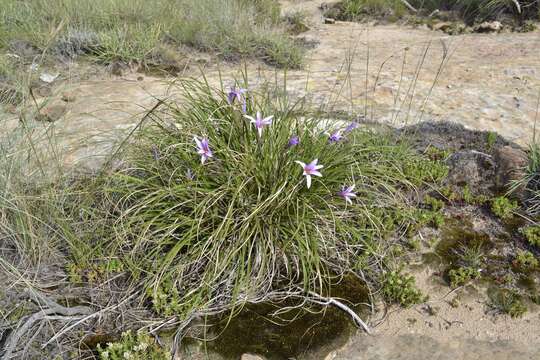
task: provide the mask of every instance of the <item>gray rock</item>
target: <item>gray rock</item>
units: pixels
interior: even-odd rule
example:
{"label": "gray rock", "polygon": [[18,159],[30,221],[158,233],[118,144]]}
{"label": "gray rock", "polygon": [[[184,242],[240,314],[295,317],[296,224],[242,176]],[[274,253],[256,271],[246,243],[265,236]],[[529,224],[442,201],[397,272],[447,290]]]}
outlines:
{"label": "gray rock", "polygon": [[[525,176],[525,170],[528,163],[528,159],[527,155],[523,150],[508,146],[504,146],[495,150],[494,159],[497,165],[496,178],[496,185],[502,190],[509,190],[513,183],[514,182],[521,179]],[[515,189],[514,196],[520,199],[525,199],[526,195],[526,184],[525,184]]]}
{"label": "gray rock", "polygon": [[474,150],[463,150],[455,153],[448,158],[447,163],[449,167],[449,171],[446,181],[447,185],[458,187],[468,186],[472,194],[477,195],[482,194],[486,195],[494,193],[496,188],[495,175],[497,166],[492,156],[485,153]]}

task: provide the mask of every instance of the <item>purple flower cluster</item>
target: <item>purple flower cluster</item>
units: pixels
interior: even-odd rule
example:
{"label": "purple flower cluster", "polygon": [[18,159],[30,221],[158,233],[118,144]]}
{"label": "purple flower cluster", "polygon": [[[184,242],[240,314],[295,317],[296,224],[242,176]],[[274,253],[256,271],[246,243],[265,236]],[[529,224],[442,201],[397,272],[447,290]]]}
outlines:
{"label": "purple flower cluster", "polygon": [[[315,159],[308,163],[297,160],[295,162],[301,166],[306,180],[307,189],[311,188],[312,176],[319,177],[323,176],[320,170],[325,166],[318,164],[318,159]],[[273,116],[263,117],[260,111],[257,111],[255,116],[244,115],[256,129],[259,139],[262,138],[263,129],[272,124]],[[201,139],[194,137],[197,149],[197,153],[201,156],[201,164],[203,164],[209,159],[214,157],[209,145],[208,138],[204,137]],[[242,112],[246,113],[246,101],[244,95],[247,90],[240,88],[232,87],[227,96],[228,103],[232,105],[236,101],[242,104]],[[342,140],[344,135],[352,131],[358,127],[358,123],[352,121],[343,131],[338,130],[331,134],[328,134],[330,143],[336,143]],[[352,204],[357,194],[353,191],[356,185],[343,185],[341,191],[337,192],[337,195],[343,198],[347,204]],[[287,147],[290,148],[300,144],[300,139],[298,135],[294,135],[289,139]],[[186,175],[188,179],[193,179],[193,174],[189,170]]]}

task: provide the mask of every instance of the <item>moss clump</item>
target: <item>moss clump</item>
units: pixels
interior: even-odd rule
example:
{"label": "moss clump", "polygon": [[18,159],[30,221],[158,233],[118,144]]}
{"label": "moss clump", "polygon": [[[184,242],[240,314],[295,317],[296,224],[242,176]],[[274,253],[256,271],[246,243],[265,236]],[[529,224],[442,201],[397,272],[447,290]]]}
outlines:
{"label": "moss clump", "polygon": [[112,343],[108,343],[104,349],[98,344],[97,351],[101,360],[123,360],[127,359],[134,360],[169,360],[171,356],[170,352],[160,347],[150,335],[141,332],[134,335],[130,330],[122,334],[120,341]]}
{"label": "moss clump", "polygon": [[405,275],[398,271],[392,271],[388,273],[383,281],[382,294],[385,299],[390,302],[399,304],[404,307],[408,307],[421,302],[426,298],[416,286],[414,277],[410,275]]}
{"label": "moss clump", "polygon": [[431,208],[431,210],[436,211],[442,210],[444,207],[444,203],[442,200],[438,199],[435,198],[429,195],[428,195],[424,197],[423,203]]}
{"label": "moss clump", "polygon": [[513,214],[518,208],[517,201],[511,200],[503,196],[501,196],[492,200],[491,209],[494,214],[498,217],[503,220],[507,220],[512,218]]}
{"label": "moss clump", "polygon": [[481,273],[477,269],[470,267],[461,267],[459,268],[450,270],[448,274],[450,282],[451,287],[455,288],[456,287],[462,286],[475,279],[479,277]]}
{"label": "moss clump", "polygon": [[523,271],[530,271],[534,270],[538,267],[539,263],[538,259],[529,251],[518,251],[516,258],[514,261],[514,264],[517,269]]}
{"label": "moss clump", "polygon": [[529,243],[534,246],[540,246],[540,226],[529,226],[520,230],[521,232],[526,238]]}
{"label": "moss clump", "polygon": [[415,180],[414,184],[418,186],[426,182],[433,183],[438,183],[446,177],[448,173],[448,166],[442,161],[437,160],[435,161],[429,159],[418,157],[416,157],[403,164],[403,172],[406,177]]}
{"label": "moss clump", "polygon": [[452,153],[452,151],[438,148],[433,146],[428,146],[424,152],[424,153],[429,159],[433,161],[437,161],[446,160]]}

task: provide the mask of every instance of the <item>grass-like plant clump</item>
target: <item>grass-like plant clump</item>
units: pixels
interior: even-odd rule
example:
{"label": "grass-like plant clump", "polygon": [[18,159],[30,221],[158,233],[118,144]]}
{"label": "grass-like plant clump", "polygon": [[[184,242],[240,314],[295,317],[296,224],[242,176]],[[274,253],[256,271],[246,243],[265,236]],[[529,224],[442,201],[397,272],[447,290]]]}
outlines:
{"label": "grass-like plant clump", "polygon": [[142,127],[121,153],[123,167],[100,180],[101,208],[112,221],[87,222],[106,224],[106,231],[96,231],[101,235],[85,243],[122,262],[124,268],[138,283],[143,285],[155,311],[163,315],[178,314],[181,318],[205,311],[213,312],[247,301],[271,301],[285,297],[304,297],[310,294],[328,294],[329,287],[342,276],[353,272],[370,287],[378,288],[384,277],[387,299],[409,305],[421,299],[408,278],[400,281],[386,281],[393,276],[385,276],[391,257],[386,255],[394,241],[387,236],[414,223],[414,203],[409,200],[413,190],[427,182],[437,183],[444,174],[439,164],[417,154],[394,135],[359,127],[357,123],[341,124],[303,116],[305,112],[285,99],[236,88],[227,94],[201,83],[183,82],[183,100],[151,115],[152,122]]}
{"label": "grass-like plant clump", "polygon": [[491,289],[488,293],[490,300],[490,305],[495,311],[510,315],[513,318],[518,318],[523,316],[527,312],[527,308],[523,302],[520,296],[515,292],[511,290],[505,289]]}
{"label": "grass-like plant clump", "polygon": [[52,1],[34,0],[23,2],[16,0],[1,0],[0,5],[0,47],[10,47],[13,41],[26,41],[39,50],[70,57],[87,54],[106,62],[117,60],[144,62],[158,56],[163,47],[176,47],[180,45],[189,45],[201,50],[216,52],[226,59],[247,58],[260,58],[277,66],[298,67],[302,60],[302,49],[285,33],[277,2],[270,0],[249,1],[245,0],[158,0],[154,1],[134,0],[99,0],[95,1],[75,0]]}

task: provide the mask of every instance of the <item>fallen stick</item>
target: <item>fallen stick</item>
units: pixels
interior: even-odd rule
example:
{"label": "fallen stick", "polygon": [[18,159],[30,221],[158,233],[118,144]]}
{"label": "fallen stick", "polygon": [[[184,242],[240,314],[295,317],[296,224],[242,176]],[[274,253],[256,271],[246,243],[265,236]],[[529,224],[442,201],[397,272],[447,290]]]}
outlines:
{"label": "fallen stick", "polygon": [[327,298],[315,293],[316,292],[309,291],[309,295],[317,298],[320,300],[308,299],[308,300],[315,303],[326,306],[330,305],[334,306],[348,314],[352,318],[354,322],[357,326],[362,328],[366,333],[371,334],[371,331],[368,325],[349,307],[340,301],[334,298]]}
{"label": "fallen stick", "polygon": [[520,15],[521,13],[521,8],[520,4],[518,0],[512,0],[514,4],[515,5],[517,10]]}
{"label": "fallen stick", "polygon": [[419,12],[417,10],[417,9],[412,6],[408,1],[404,0],[400,0],[409,10],[415,13]]}
{"label": "fallen stick", "polygon": [[35,323],[44,319],[51,315],[57,314],[65,316],[73,320],[78,318],[82,315],[87,315],[91,310],[90,308],[83,306],[77,306],[69,308],[60,305],[49,300],[47,301],[49,308],[40,310],[29,317],[16,331],[9,335],[6,341],[5,349],[3,359],[7,360],[11,359],[13,353],[19,341],[31,328]]}

